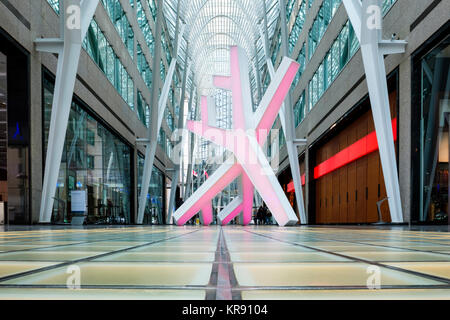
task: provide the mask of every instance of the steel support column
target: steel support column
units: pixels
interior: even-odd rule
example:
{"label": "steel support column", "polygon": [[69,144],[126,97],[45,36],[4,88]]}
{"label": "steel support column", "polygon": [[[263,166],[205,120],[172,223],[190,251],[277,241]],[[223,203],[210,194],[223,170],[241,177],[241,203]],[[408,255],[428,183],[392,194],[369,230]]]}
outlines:
{"label": "steel support column", "polygon": [[[155,47],[155,54],[153,62],[153,74],[151,123],[148,134],[149,142],[146,147],[144,169],[142,180],[142,185],[139,199],[137,224],[142,224],[147,203],[147,195],[151,180],[151,176],[156,152],[158,135],[160,130],[168,98],[168,96],[177,61],[177,54],[180,41],[175,44],[175,51],[176,55],[173,58],[169,68],[161,94],[158,101],[160,73],[155,71],[160,69],[161,53],[162,44],[161,43],[162,25],[164,0],[158,1],[156,26]],[[176,39],[181,38],[184,32],[185,25],[183,25]]]}
{"label": "steel support column", "polygon": [[53,99],[48,141],[44,177],[42,192],[39,223],[51,223],[53,205],[66,134],[75,84],[82,44],[84,38],[97,7],[99,0],[66,0],[61,2],[62,6],[60,11],[61,27],[61,34],[59,39],[35,39],[36,51],[53,53],[58,55],[58,60],[54,93]]}
{"label": "steel support column", "polygon": [[[171,189],[168,210],[166,224],[172,224],[171,220],[175,202],[176,190],[179,182],[180,172],[180,164],[182,151],[180,147],[180,153],[178,157],[178,161],[175,157],[175,163],[174,174],[172,178]],[[178,121],[178,128],[180,131],[178,134],[176,143],[180,144],[182,140],[180,135],[183,134],[181,130],[185,128],[184,115],[184,103],[186,92],[186,88],[187,78],[190,71],[190,66],[186,57],[185,62],[182,89],[181,99],[180,104],[183,104],[183,107],[180,107],[180,111]]]}
{"label": "steel support column", "polygon": [[392,129],[390,108],[385,66],[384,59],[384,55],[400,53],[405,52],[405,48],[407,44],[405,41],[388,41],[382,40],[382,11],[381,0],[342,0],[347,11],[350,20],[361,45],[361,49],[371,104],[372,111],[378,142],[381,161],[392,222],[397,223],[403,223],[403,218],[395,149]]}
{"label": "steel support column", "polygon": [[[282,126],[286,139],[286,143],[289,159],[291,172],[294,183],[296,200],[301,224],[305,224],[307,223],[302,191],[301,176],[299,163],[298,159],[296,139],[294,114],[292,106],[292,101],[290,92],[289,92],[281,108],[279,115]],[[281,45],[282,55],[288,57],[288,39],[287,32],[286,9],[285,0],[279,0],[280,12],[281,37],[282,41]],[[261,39],[265,42],[264,45],[267,67],[271,78],[275,75],[275,70],[270,58],[268,41],[266,9],[264,3],[264,24],[261,31]]]}
{"label": "steel support column", "polygon": [[[193,133],[190,132],[188,133],[190,142],[189,141],[188,160],[188,166],[187,171],[186,186],[184,194],[184,200],[186,200],[191,194],[192,187],[193,155],[195,141],[194,139],[196,138]],[[190,99],[189,103],[188,110],[192,110],[192,108],[194,97],[194,87],[192,83]],[[198,114],[197,113],[197,103],[196,105],[194,115]]]}
{"label": "steel support column", "polygon": [[[284,115],[284,127],[283,127],[286,138],[286,143],[289,159],[291,172],[293,179],[298,210],[300,217],[301,224],[307,224],[302,187],[300,167],[298,157],[295,127],[295,120],[293,108],[291,92],[289,92],[286,98],[280,114],[280,120]],[[281,45],[281,49],[282,55],[287,57],[289,56],[288,47],[288,36],[286,16],[286,0],[279,0],[280,8],[281,30],[281,36],[282,40]]]}

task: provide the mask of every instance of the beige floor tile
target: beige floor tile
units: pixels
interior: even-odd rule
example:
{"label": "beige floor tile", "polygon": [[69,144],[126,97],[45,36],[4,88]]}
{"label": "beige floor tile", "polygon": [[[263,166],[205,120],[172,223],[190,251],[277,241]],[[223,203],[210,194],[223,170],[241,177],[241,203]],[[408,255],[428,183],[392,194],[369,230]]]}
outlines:
{"label": "beige floor tile", "polygon": [[120,290],[100,289],[82,289],[78,290],[60,289],[32,289],[34,290],[18,288],[5,288],[0,290],[0,300],[205,300],[205,290],[132,290],[124,289]]}
{"label": "beige floor tile", "polygon": [[32,240],[34,241],[15,242],[15,244],[35,245],[44,246],[52,246],[67,245],[74,244],[82,242],[82,240],[78,241],[56,241]]}
{"label": "beige floor tile", "polygon": [[435,276],[446,278],[450,280],[450,262],[399,262],[395,263],[387,263],[385,264],[405,269],[423,273],[428,274]]}
{"label": "beige floor tile", "polygon": [[382,261],[386,262],[393,261],[450,261],[450,255],[437,254],[425,252],[398,252],[394,251],[380,252],[349,252],[345,251],[347,252],[342,252],[344,255],[367,260],[374,261]]}
{"label": "beige floor tile", "polygon": [[45,247],[47,246],[29,245],[0,245],[0,251],[14,251],[19,250],[36,249]]}
{"label": "beige floor tile", "polygon": [[257,245],[259,246],[253,245],[240,245],[242,246],[237,246],[229,247],[228,245],[228,250],[231,252],[269,252],[273,253],[280,252],[314,252],[314,250],[298,246],[290,245],[289,247],[288,245],[284,246],[271,246]]}
{"label": "beige floor tile", "polygon": [[[186,263],[182,264],[170,263],[150,263],[100,262],[79,263],[81,278],[81,285],[143,285],[173,286],[178,285],[206,285],[209,281],[212,268],[212,263]],[[65,285],[68,279],[67,268],[60,268],[51,270],[5,282],[11,284],[30,284],[53,285]]]}
{"label": "beige floor tile", "polygon": [[125,249],[128,247],[126,246],[81,246],[75,245],[73,246],[55,247],[51,248],[41,249],[38,251],[44,251],[42,252],[49,251],[53,252],[57,251],[70,252],[68,251],[83,252],[108,252],[120,250]]}
{"label": "beige floor tile", "polygon": [[156,245],[151,245],[142,247],[135,249],[130,250],[130,252],[215,252],[217,248],[216,247],[208,246],[189,246],[191,245],[183,246],[162,246],[164,245],[159,246],[155,244]]}
{"label": "beige floor tile", "polygon": [[174,253],[170,252],[154,252],[150,253],[144,252],[124,252],[121,253],[110,255],[94,260],[97,261],[125,261],[148,262],[156,261],[163,262],[213,262],[215,259],[215,252],[178,252]]}
{"label": "beige floor tile", "polygon": [[402,250],[400,249],[392,249],[383,247],[369,246],[317,246],[316,248],[318,249],[335,252],[342,252],[346,251],[353,252],[367,252],[382,251],[384,252],[389,251],[393,251],[397,252]]}
{"label": "beige floor tile", "polygon": [[341,242],[335,241],[307,241],[291,240],[291,242],[299,243],[299,244],[312,247],[318,247],[323,246],[327,247],[342,246],[350,246],[348,247],[357,246],[363,246],[362,244],[352,243]]}
{"label": "beige floor tile", "polygon": [[336,256],[335,255],[317,252],[285,252],[284,251],[271,253],[265,252],[230,252],[231,261],[236,262],[324,262],[341,261],[345,261],[349,262],[350,260]]}
{"label": "beige floor tile", "polygon": [[[234,263],[234,270],[239,284],[243,286],[366,286],[369,275],[367,272],[369,265],[360,263],[302,263],[280,264],[275,263],[265,264],[239,263]],[[381,285],[425,285],[442,284],[442,283],[408,274],[392,270],[385,268],[381,268]]]}
{"label": "beige floor tile", "polygon": [[103,246],[122,247],[130,247],[142,245],[148,242],[140,241],[94,241],[92,242],[87,243],[78,245],[81,246]]}
{"label": "beige floor tile", "polygon": [[450,300],[450,289],[413,289],[415,290],[405,289],[398,290],[392,289],[385,289],[381,290],[300,290],[270,291],[266,290],[256,291],[246,291],[242,292],[242,299],[245,300]]}
{"label": "beige floor tile", "polygon": [[61,251],[53,251],[55,252],[47,251],[27,251],[25,252],[16,252],[0,254],[0,261],[14,261],[12,260],[21,261],[68,261],[86,258],[104,253],[102,252],[73,252],[69,251],[65,252]]}
{"label": "beige floor tile", "polygon": [[45,267],[56,264],[57,263],[47,262],[30,262],[10,261],[4,261],[0,262],[0,277],[4,277],[19,273],[25,272]]}

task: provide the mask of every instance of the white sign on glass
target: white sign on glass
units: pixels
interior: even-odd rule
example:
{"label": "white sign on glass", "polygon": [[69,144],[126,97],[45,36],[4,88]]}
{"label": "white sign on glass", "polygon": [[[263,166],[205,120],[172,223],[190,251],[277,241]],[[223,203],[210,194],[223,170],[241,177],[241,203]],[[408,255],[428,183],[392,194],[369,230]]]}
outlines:
{"label": "white sign on glass", "polygon": [[85,190],[73,190],[75,191],[71,191],[71,211],[73,212],[84,213],[86,212],[87,202],[87,195]]}

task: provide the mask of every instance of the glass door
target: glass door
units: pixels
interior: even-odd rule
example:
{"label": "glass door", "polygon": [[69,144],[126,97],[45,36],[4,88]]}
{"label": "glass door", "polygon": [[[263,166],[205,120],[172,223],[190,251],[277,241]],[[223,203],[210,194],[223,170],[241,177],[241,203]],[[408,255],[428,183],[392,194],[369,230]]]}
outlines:
{"label": "glass door", "polygon": [[[7,111],[7,57],[0,52],[0,203],[6,203],[8,200],[7,161],[8,134]],[[4,221],[5,217],[1,217],[4,219],[0,219]]]}
{"label": "glass door", "polygon": [[422,222],[444,224],[448,224],[449,202],[449,181],[448,177],[449,169],[449,142],[450,96],[450,74],[449,70],[450,54],[449,37],[438,46],[427,54],[421,61],[421,102],[420,141],[420,213],[419,220]]}

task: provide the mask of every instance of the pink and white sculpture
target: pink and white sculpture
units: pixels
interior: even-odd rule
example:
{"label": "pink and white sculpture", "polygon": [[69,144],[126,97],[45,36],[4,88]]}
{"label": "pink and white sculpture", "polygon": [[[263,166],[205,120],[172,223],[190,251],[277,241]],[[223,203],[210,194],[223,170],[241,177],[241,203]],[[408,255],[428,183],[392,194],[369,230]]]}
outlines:
{"label": "pink and white sculpture", "polygon": [[282,61],[257,110],[253,112],[250,87],[248,62],[244,49],[234,46],[230,48],[231,76],[214,76],[214,86],[232,91],[233,115],[233,130],[228,130],[216,128],[214,119],[208,119],[208,97],[201,97],[201,108],[202,122],[188,121],[187,128],[194,133],[225,148],[235,155],[224,162],[173,215],[177,225],[183,225],[201,210],[203,225],[209,225],[212,221],[212,199],[238,177],[240,177],[240,195],[218,214],[218,218],[224,226],[242,212],[244,225],[249,224],[252,218],[252,212],[254,189],[255,187],[280,226],[295,224],[298,220],[269,163],[262,149],[264,144],[299,68],[299,64],[286,56]]}

